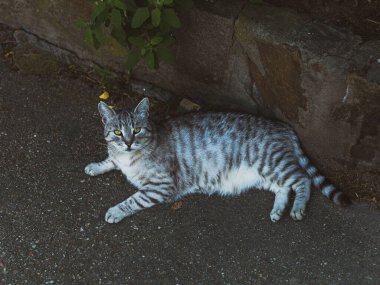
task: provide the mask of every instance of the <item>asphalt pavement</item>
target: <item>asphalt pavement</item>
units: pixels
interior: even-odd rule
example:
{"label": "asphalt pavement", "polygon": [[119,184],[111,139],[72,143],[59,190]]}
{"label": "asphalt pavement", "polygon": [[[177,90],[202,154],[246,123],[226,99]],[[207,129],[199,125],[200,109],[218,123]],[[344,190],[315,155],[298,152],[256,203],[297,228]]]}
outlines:
{"label": "asphalt pavement", "polygon": [[81,80],[64,75],[36,76],[24,74],[13,70],[0,60],[0,284],[241,284],[380,284],[380,212],[373,204],[355,203],[350,207],[342,209],[329,202],[318,193],[312,195],[307,217],[302,222],[295,222],[287,215],[275,225],[268,218],[274,200],[272,194],[253,190],[241,196],[232,198],[193,196],[185,200],[181,208],[175,211],[170,205],[161,205],[143,212],[112,226],[103,220],[106,210],[136,191],[125,180],[119,171],[92,178],[85,175],[83,168],[87,163],[104,159],[106,152],[102,136],[102,126],[97,110],[99,88]]}

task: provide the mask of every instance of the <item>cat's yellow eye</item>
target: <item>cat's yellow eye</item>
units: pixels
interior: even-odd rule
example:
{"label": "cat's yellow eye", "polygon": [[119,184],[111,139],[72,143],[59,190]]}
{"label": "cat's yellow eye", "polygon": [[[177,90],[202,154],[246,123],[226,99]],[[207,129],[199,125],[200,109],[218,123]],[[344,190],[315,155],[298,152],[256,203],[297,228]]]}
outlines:
{"label": "cat's yellow eye", "polygon": [[135,128],[134,131],[135,134],[139,133],[141,130],[141,128]]}
{"label": "cat's yellow eye", "polygon": [[119,130],[114,130],[114,134],[120,136],[122,135],[122,132]]}

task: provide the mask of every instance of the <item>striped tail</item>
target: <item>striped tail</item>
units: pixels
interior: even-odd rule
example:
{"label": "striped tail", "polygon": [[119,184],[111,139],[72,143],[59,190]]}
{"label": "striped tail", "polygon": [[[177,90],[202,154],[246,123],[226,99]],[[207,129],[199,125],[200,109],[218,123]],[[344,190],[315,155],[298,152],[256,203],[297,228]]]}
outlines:
{"label": "striped tail", "polygon": [[347,206],[351,204],[351,200],[347,195],[335,188],[335,187],[327,178],[320,174],[316,168],[310,162],[298,145],[297,144],[296,151],[296,155],[298,156],[301,167],[304,168],[312,180],[314,187],[320,190],[324,196],[328,198],[336,204],[340,206]]}

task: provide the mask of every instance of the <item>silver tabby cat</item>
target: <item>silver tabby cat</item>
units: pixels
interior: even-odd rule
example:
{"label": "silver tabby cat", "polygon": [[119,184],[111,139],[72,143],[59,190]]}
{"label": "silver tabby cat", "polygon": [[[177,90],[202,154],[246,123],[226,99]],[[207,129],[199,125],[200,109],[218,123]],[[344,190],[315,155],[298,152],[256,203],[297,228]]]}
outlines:
{"label": "silver tabby cat", "polygon": [[108,158],[101,162],[88,164],[85,169],[86,175],[95,176],[116,169],[120,170],[138,190],[126,200],[110,208],[105,215],[105,220],[109,223],[115,223],[142,210],[161,203],[173,202],[190,193],[220,194],[224,196],[231,195],[238,195],[252,188],[268,190],[275,194],[274,206],[270,214],[271,221],[276,222],[281,218],[288,203],[290,190],[296,194],[290,215],[294,220],[301,220],[305,215],[306,206],[313,186],[321,190],[323,194],[339,205],[349,204],[349,199],[325,179],[310,162],[303,152],[294,130],[284,123],[273,121],[247,114],[223,113],[193,113],[157,124],[149,120],[149,101],[145,97],[132,112],[117,113],[102,102],[98,104],[104,125],[104,136],[108,146]]}

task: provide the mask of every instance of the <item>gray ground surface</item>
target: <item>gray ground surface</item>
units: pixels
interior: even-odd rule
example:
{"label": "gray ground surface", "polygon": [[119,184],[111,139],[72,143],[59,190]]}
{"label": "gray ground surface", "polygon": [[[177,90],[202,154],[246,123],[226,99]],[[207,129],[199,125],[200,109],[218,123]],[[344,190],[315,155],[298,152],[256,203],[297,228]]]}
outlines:
{"label": "gray ground surface", "polygon": [[369,204],[356,204],[343,210],[328,202],[317,193],[312,197],[308,215],[303,222],[294,222],[287,216],[277,224],[270,223],[269,216],[273,198],[270,193],[252,191],[240,197],[228,198],[196,196],[186,200],[182,208],[176,211],[165,205],[148,210],[115,225],[106,224],[103,217],[107,208],[124,199],[134,191],[125,181],[120,172],[115,172],[94,178],[87,177],[83,171],[85,164],[105,158],[105,150],[102,139],[102,127],[96,108],[99,90],[80,81],[60,76],[42,77],[21,74],[10,70],[6,63],[0,62],[0,284],[380,284],[380,213]]}

